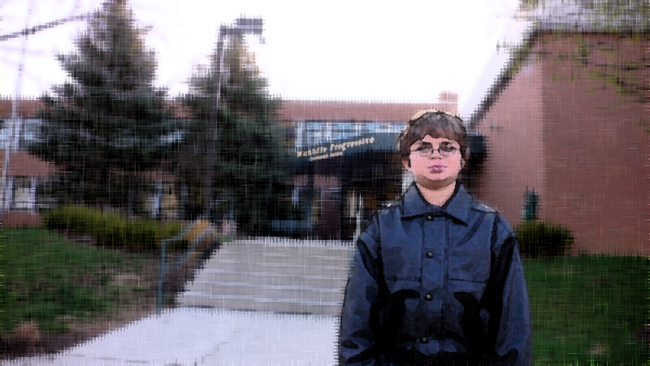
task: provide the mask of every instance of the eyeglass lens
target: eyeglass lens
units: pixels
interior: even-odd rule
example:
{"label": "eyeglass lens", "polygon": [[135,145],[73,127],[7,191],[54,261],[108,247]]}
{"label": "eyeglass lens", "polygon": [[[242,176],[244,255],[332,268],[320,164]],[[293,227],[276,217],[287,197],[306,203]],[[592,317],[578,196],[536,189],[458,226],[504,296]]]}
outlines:
{"label": "eyeglass lens", "polygon": [[438,150],[439,154],[444,157],[447,157],[453,154],[458,149],[453,145],[449,143],[441,143],[437,149],[434,149],[432,145],[424,142],[421,146],[414,150],[411,151],[416,152],[423,157],[428,157],[432,156],[434,150]]}

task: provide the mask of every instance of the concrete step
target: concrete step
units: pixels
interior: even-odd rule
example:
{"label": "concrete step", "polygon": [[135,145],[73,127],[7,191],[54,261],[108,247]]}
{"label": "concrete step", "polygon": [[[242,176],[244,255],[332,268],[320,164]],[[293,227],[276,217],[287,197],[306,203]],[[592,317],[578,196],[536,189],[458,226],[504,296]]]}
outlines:
{"label": "concrete step", "polygon": [[343,289],[339,288],[335,289],[306,287],[302,286],[276,285],[259,285],[255,284],[238,282],[228,283],[208,283],[203,282],[195,284],[187,291],[194,293],[202,293],[213,296],[230,295],[237,295],[259,297],[275,300],[288,299],[299,299],[313,301],[321,301],[332,302],[341,301],[343,297]]}
{"label": "concrete step", "polygon": [[188,289],[194,284],[202,282],[213,283],[219,283],[224,282],[228,283],[242,281],[262,285],[277,286],[281,285],[326,288],[337,288],[346,283],[347,277],[341,276],[334,276],[330,277],[311,275],[305,275],[299,276],[270,272],[259,272],[242,274],[240,271],[236,271],[217,269],[204,269],[197,277],[194,282],[188,284]]}
{"label": "concrete step", "polygon": [[186,307],[199,307],[220,308],[236,310],[261,311],[280,313],[299,314],[312,314],[337,316],[340,315],[342,303],[338,301],[327,302],[323,301],[310,301],[302,299],[271,299],[259,297],[254,297],[242,295],[223,295],[219,296],[191,292],[183,294],[179,300]]}
{"label": "concrete step", "polygon": [[315,250],[315,248],[280,248],[276,247],[272,248],[256,246],[252,246],[245,248],[225,246],[220,249],[221,256],[225,258],[251,258],[255,260],[261,257],[282,262],[288,262],[299,259],[304,260],[319,259],[327,261],[339,261],[349,259],[350,249],[338,250]]}
{"label": "concrete step", "polygon": [[221,263],[232,262],[243,263],[241,262],[257,263],[261,262],[264,263],[295,264],[321,266],[344,266],[349,264],[349,258],[347,254],[334,256],[335,255],[305,255],[302,253],[235,253],[220,250],[219,255],[214,257],[214,264]]}
{"label": "concrete step", "polygon": [[340,259],[336,260],[330,260],[326,259],[319,261],[317,257],[303,258],[305,257],[294,257],[290,259],[286,258],[284,260],[272,257],[255,256],[241,257],[230,257],[217,252],[218,253],[214,253],[209,264],[211,268],[222,268],[216,266],[225,266],[233,264],[245,264],[251,266],[259,264],[260,265],[279,266],[283,265],[287,266],[318,267],[330,267],[337,268],[349,266],[349,261]]}
{"label": "concrete step", "polygon": [[347,244],[315,242],[260,240],[231,242],[223,246],[206,262],[204,267],[186,287],[186,291],[178,296],[177,303],[181,306],[206,307],[308,314],[339,315],[343,299],[353,246]]}
{"label": "concrete step", "polygon": [[[306,275],[328,277],[346,276],[348,268],[342,265],[338,266],[318,266],[302,264],[265,263],[253,262],[226,262],[224,263],[219,263],[217,268],[223,270],[238,271],[243,274],[248,273],[273,273],[299,276]],[[215,268],[213,262],[205,265],[205,269],[211,269]]]}

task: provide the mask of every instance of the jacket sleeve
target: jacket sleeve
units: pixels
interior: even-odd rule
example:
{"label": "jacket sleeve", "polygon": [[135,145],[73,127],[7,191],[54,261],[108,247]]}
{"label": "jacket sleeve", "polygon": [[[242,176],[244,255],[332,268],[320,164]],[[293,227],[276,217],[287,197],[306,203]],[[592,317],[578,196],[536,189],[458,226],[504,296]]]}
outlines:
{"label": "jacket sleeve", "polygon": [[518,251],[516,238],[512,230],[507,223],[498,217],[493,230],[493,236],[492,267],[489,286],[488,305],[490,316],[488,328],[489,352],[490,365],[517,365],[525,366],[532,365],[532,339],[528,295],[522,265]]}
{"label": "jacket sleeve", "polygon": [[380,301],[380,288],[383,282],[383,274],[379,247],[378,228],[378,222],[375,215],[370,221],[358,239],[356,247],[354,263],[351,270],[345,294],[340,326],[338,348],[338,357],[339,365],[381,365],[386,364],[379,359],[379,352],[371,327],[373,305]]}

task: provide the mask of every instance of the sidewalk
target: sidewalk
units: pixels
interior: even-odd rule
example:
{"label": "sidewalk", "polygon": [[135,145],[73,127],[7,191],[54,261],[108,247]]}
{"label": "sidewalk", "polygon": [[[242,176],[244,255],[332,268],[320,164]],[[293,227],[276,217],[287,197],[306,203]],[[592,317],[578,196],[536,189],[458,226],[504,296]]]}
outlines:
{"label": "sidewalk", "polygon": [[335,344],[339,318],[331,316],[301,315],[288,315],[263,312],[245,312],[219,309],[179,308],[149,317],[84,344],[79,345],[60,354],[47,357],[25,358],[9,361],[3,361],[1,365],[22,366],[53,365],[89,366],[102,365],[164,365],[168,366],[205,365],[335,365]]}

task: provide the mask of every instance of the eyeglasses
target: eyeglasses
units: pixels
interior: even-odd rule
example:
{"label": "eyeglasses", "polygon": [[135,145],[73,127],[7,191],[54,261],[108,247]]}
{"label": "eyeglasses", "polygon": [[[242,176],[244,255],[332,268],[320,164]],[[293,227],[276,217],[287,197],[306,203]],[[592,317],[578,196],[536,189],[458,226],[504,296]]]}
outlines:
{"label": "eyeglasses", "polygon": [[415,152],[422,157],[430,158],[433,154],[433,151],[437,150],[442,157],[448,157],[454,154],[454,153],[460,149],[453,144],[442,142],[437,149],[434,149],[432,145],[427,143],[423,144],[415,150],[411,150],[411,152]]}

